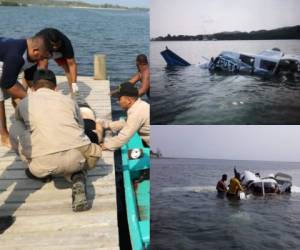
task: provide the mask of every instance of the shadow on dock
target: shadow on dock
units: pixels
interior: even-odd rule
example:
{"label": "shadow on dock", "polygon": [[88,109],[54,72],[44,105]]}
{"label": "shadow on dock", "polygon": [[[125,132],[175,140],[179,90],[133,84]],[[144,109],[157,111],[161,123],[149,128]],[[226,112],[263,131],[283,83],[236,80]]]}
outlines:
{"label": "shadow on dock", "polygon": [[[65,199],[66,198],[70,204],[70,212],[71,210],[71,188],[72,184],[68,182],[62,177],[55,177],[50,183],[44,183],[38,180],[29,179],[26,175],[24,170],[27,168],[26,164],[21,161],[17,155],[11,164],[4,168],[2,166],[0,180],[0,212],[1,216],[14,216],[20,207],[26,213],[30,211],[33,212],[36,210],[47,208],[47,203],[59,202],[61,198]],[[95,168],[88,173],[87,178],[87,194],[91,209],[96,196],[95,188],[93,183],[100,183],[102,178],[104,178],[112,173],[113,169],[112,165],[106,163],[102,160],[100,160]],[[59,191],[68,189],[70,191],[68,196],[64,191],[64,195],[60,195]],[[9,156],[10,158],[15,154],[11,151],[2,157],[5,162],[5,156]],[[33,202],[34,204],[28,211],[28,206],[32,204]],[[34,194],[39,191],[43,193],[40,194]],[[58,199],[56,201],[56,195]]]}

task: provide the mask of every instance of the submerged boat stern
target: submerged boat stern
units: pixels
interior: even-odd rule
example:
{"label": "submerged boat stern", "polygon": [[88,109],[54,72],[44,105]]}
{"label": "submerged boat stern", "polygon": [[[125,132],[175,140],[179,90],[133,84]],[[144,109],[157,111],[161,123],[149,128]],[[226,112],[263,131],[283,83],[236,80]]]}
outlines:
{"label": "submerged boat stern", "polygon": [[166,62],[168,66],[188,66],[192,65],[185,60],[166,47],[166,49],[160,53]]}

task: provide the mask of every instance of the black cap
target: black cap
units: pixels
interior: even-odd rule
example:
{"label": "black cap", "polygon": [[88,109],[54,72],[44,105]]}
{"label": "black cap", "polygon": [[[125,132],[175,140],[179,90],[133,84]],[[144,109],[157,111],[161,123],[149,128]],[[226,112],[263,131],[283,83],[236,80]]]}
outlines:
{"label": "black cap", "polygon": [[35,72],[33,78],[33,83],[35,83],[39,80],[47,80],[55,84],[56,86],[56,79],[55,75],[51,70],[41,69],[36,71]]}
{"label": "black cap", "polygon": [[114,97],[118,97],[119,99],[122,95],[123,96],[138,97],[138,90],[134,85],[129,82],[125,82],[121,84],[120,84],[118,88],[117,92],[112,95]]}

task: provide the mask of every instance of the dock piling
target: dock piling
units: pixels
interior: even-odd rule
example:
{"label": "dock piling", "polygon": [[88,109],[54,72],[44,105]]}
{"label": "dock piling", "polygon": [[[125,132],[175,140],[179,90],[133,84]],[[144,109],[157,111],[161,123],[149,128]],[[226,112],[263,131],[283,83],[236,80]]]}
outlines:
{"label": "dock piling", "polygon": [[107,79],[106,70],[106,55],[102,54],[95,54],[94,57],[94,79],[97,80],[105,80]]}

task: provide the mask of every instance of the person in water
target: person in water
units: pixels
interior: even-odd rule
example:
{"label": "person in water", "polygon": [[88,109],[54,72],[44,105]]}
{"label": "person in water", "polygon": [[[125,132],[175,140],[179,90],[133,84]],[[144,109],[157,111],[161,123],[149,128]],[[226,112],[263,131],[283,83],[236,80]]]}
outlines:
{"label": "person in water", "polygon": [[[143,54],[139,54],[136,58],[136,65],[138,72],[132,76],[130,80],[128,80],[128,82],[135,86],[136,86],[138,82],[140,82],[140,86],[138,89],[138,96],[141,97],[145,95],[149,98],[150,96],[150,70],[147,56]],[[112,96],[116,94],[118,91],[118,89],[111,92]]]}
{"label": "person in water", "polygon": [[221,180],[218,181],[216,188],[218,192],[218,194],[223,194],[227,192],[226,182],[227,180],[227,175],[225,174],[223,174]]}
{"label": "person in water", "polygon": [[150,72],[148,60],[146,55],[142,54],[141,54],[136,57],[136,66],[138,70],[138,72],[128,81],[131,83],[135,85],[136,83],[140,81],[141,83],[141,85],[138,91],[140,97],[144,95],[145,93],[149,98],[150,96]]}
{"label": "person in water", "polygon": [[229,189],[228,189],[227,193],[227,197],[234,197],[239,198],[239,194],[240,190],[242,193],[244,190],[240,182],[240,173],[238,173],[235,169],[235,177],[233,177],[230,181]]}

